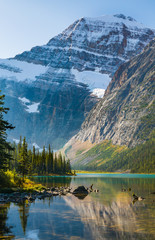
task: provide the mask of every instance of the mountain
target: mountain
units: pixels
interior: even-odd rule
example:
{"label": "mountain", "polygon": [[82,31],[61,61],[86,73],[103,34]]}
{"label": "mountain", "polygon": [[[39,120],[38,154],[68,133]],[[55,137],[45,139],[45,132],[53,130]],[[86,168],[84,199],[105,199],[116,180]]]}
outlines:
{"label": "mountain", "polygon": [[[72,155],[76,148],[75,156],[73,157],[75,165],[89,165],[91,162],[91,168],[93,167],[92,163],[97,165],[99,169],[103,163],[102,169],[106,169],[104,165],[108,166],[109,170],[113,169],[112,165],[107,165],[107,160],[117,160],[121,159],[120,152],[124,151],[123,164],[127,164],[127,155],[133,159],[133,165],[139,159],[139,165],[142,160],[146,161],[148,156],[151,162],[150,167],[155,170],[152,164],[155,160],[153,156],[154,152],[152,147],[154,142],[155,116],[155,108],[154,110],[155,102],[155,39],[153,39],[145,48],[142,53],[133,58],[129,61],[121,65],[113,77],[106,91],[104,96],[93,108],[82,125],[79,133],[70,140],[66,146],[65,150],[67,154],[72,153]],[[128,146],[133,151],[126,152]],[[149,145],[144,143],[150,139]],[[150,163],[145,162],[146,166]],[[118,165],[121,168],[122,163]],[[114,170],[117,170],[116,165]],[[142,153],[145,148],[144,154]]]}
{"label": "mountain", "polygon": [[155,36],[155,31],[145,27],[141,24],[137,23],[133,18],[121,14],[112,16],[104,16],[97,18],[82,18],[76,21],[59,35],[51,39],[46,45],[34,47],[30,50],[16,56],[12,59],[0,59],[0,88],[6,96],[6,106],[10,108],[7,118],[16,127],[14,131],[8,133],[8,139],[17,141],[20,135],[26,136],[28,143],[35,145],[37,147],[51,143],[53,149],[57,149],[61,147],[74,135],[79,131],[81,125],[88,113],[103,95],[113,75],[120,65],[142,51],[145,46]]}

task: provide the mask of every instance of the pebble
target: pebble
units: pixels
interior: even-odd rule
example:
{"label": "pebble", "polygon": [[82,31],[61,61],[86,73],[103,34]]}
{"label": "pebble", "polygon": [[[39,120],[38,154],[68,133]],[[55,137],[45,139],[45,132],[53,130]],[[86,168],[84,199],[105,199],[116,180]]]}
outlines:
{"label": "pebble", "polygon": [[[46,198],[47,197],[57,196],[60,195],[60,196],[63,195],[63,196],[68,194],[72,194],[71,189],[73,188],[67,187],[51,187],[53,188],[48,188],[41,191],[33,191],[33,193],[22,192],[4,193],[0,193],[0,204],[5,204],[11,202],[19,204],[20,203],[25,202],[23,201],[33,202],[37,199],[41,200]],[[96,190],[89,189],[89,193],[93,191],[95,192],[99,192],[99,190],[95,189]]]}

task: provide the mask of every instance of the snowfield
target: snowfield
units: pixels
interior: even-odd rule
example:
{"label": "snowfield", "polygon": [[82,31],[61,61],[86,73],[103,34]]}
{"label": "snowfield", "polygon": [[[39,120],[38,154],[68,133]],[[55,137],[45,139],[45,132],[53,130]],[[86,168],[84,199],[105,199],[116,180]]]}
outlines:
{"label": "snowfield", "polygon": [[92,91],[93,95],[96,95],[98,98],[102,98],[104,96],[105,90],[105,89],[104,89],[97,88],[93,89],[93,93]]}
{"label": "snowfield", "polygon": [[34,103],[36,102],[31,103],[30,100],[24,97],[22,98],[19,97],[18,99],[20,100],[25,107],[25,110],[30,113],[39,113],[38,106],[39,108],[40,103]]}
{"label": "snowfield", "polygon": [[0,59],[0,79],[4,79],[7,78],[7,80],[11,80],[16,81],[18,82],[23,81],[31,82],[36,80],[36,76],[38,76],[45,73],[47,70],[49,68],[38,64],[29,63],[22,61],[15,60],[9,59]]}
{"label": "snowfield", "polygon": [[[44,74],[49,71],[50,71],[50,68],[37,64],[29,63],[21,61],[15,60],[10,60],[8,59],[4,60],[0,59],[0,80],[5,78],[8,80],[20,82],[23,81],[30,83],[34,81],[36,81],[36,76],[39,76]],[[100,68],[96,68],[95,71],[84,71],[80,72],[76,69],[73,68],[70,70],[58,68],[59,69],[53,69],[52,67],[53,71],[53,76],[56,74],[60,79],[62,74],[69,74],[73,75],[73,80],[77,81],[78,82],[86,84],[93,93],[99,97],[103,97],[105,89],[106,89],[111,79],[108,74],[103,74],[99,72]],[[30,113],[40,112],[38,110],[39,103],[34,103],[30,105],[30,100],[29,100],[25,98],[20,98],[19,96],[19,100],[27,107],[26,111]]]}
{"label": "snowfield", "polygon": [[95,94],[97,97],[102,98],[106,89],[108,85],[111,80],[111,79],[108,74],[103,74],[98,72],[98,69],[95,70],[97,71],[84,71],[80,72],[77,70],[72,68],[71,73],[75,76],[75,80],[78,82],[84,83],[84,84],[88,85],[89,89],[91,90],[93,94]]}

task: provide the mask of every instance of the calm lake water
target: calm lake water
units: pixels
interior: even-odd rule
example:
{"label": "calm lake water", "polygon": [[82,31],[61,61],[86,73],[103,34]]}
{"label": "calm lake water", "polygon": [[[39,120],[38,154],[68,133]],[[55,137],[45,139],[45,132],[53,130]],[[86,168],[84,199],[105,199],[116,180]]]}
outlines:
{"label": "calm lake water", "polygon": [[[18,205],[13,203],[6,205],[0,205],[0,212],[3,212],[3,219],[0,219],[0,233],[3,228],[4,235],[11,235],[15,237],[12,239],[22,239],[47,240],[51,239],[58,240],[85,240],[116,239],[121,240],[136,239],[142,240],[144,239],[149,240],[155,239],[155,195],[150,193],[155,191],[155,175],[129,174],[79,174],[75,177],[38,177],[32,178],[37,182],[41,183],[48,187],[55,186],[69,186],[73,189],[81,185],[88,187],[92,184],[94,189],[99,189],[99,193],[91,193],[82,200],[70,194],[65,196],[58,196],[41,200],[37,200],[33,203],[29,204]],[[146,198],[144,201],[139,201],[133,202],[132,195],[133,191],[137,195]],[[122,188],[131,188],[131,191],[122,192]]]}

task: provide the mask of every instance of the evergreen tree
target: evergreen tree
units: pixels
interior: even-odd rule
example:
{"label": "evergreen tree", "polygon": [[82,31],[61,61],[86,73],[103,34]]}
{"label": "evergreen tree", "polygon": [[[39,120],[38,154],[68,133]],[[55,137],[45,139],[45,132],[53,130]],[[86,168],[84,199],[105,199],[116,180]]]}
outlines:
{"label": "evergreen tree", "polygon": [[46,172],[46,155],[45,146],[43,146],[43,149],[41,157],[42,165],[42,174],[45,174]]}
{"label": "evergreen tree", "polygon": [[69,173],[71,173],[71,169],[70,160],[67,160],[66,168],[66,172]]}
{"label": "evergreen tree", "polygon": [[40,156],[39,149],[35,155],[36,161],[36,171],[38,174],[38,176],[41,172],[40,163],[41,161],[40,160]]}
{"label": "evergreen tree", "polygon": [[63,158],[63,173],[66,173],[66,166],[65,155]]}
{"label": "evergreen tree", "polygon": [[49,158],[49,173],[52,173],[53,171],[53,150],[51,153],[51,148],[49,143],[49,152],[48,150]]}
{"label": "evergreen tree", "polygon": [[57,166],[57,154],[55,152],[55,155],[53,163],[53,172],[56,173],[57,173],[57,169],[58,171]]}
{"label": "evergreen tree", "polygon": [[33,146],[32,159],[32,164],[33,172],[37,171],[36,170],[36,153],[35,146]]}
{"label": "evergreen tree", "polygon": [[19,161],[18,165],[19,163],[18,169],[21,174],[22,174],[23,180],[24,181],[25,176],[28,172],[29,168],[29,163],[28,154],[27,147],[26,138],[24,137],[21,149],[20,150],[19,157]]}
{"label": "evergreen tree", "polygon": [[[0,95],[0,169],[6,169],[7,167],[7,161],[12,159],[11,158],[10,152],[12,149],[12,148],[8,142],[6,141],[7,137],[7,135],[6,131],[10,129],[10,130],[14,128],[14,127],[5,120],[4,119],[4,114],[8,114],[7,113],[9,109],[4,107],[4,101],[3,101],[5,96],[4,95]],[[9,151],[6,151],[7,150]]]}
{"label": "evergreen tree", "polygon": [[65,159],[62,155],[60,151],[58,155],[55,153],[54,155],[51,151],[50,144],[47,152],[44,145],[43,150],[44,151],[40,152],[35,150],[35,147],[33,147],[33,151],[32,152],[29,148],[29,151],[27,147],[26,139],[24,138],[22,143],[22,138],[20,138],[20,142],[17,146],[14,142],[14,150],[12,151],[12,155],[13,161],[11,162],[10,169],[13,171],[17,170],[15,171],[18,173],[22,174],[24,180],[25,175],[30,174],[46,175],[54,173],[55,174],[62,174],[71,173],[71,168],[69,159],[67,162]]}
{"label": "evergreen tree", "polygon": [[62,161],[62,156],[60,151],[58,155],[57,165],[57,169],[58,173],[62,173],[63,172]]}
{"label": "evergreen tree", "polygon": [[20,139],[18,145],[18,152],[20,152],[22,145],[22,137],[20,135]]}
{"label": "evergreen tree", "polygon": [[17,151],[17,147],[15,143],[15,141],[12,146],[13,148],[12,152],[12,156],[13,160],[11,162],[11,170],[16,171],[17,171],[17,158],[18,152]]}
{"label": "evergreen tree", "polygon": [[32,152],[29,148],[28,153],[28,164],[29,162],[28,167],[28,174],[31,175],[33,173],[34,169],[33,163],[32,160]]}
{"label": "evergreen tree", "polygon": [[46,171],[46,175],[49,174],[49,154],[46,152],[45,156],[46,154],[46,163],[45,167]]}

